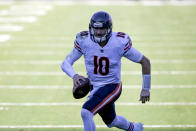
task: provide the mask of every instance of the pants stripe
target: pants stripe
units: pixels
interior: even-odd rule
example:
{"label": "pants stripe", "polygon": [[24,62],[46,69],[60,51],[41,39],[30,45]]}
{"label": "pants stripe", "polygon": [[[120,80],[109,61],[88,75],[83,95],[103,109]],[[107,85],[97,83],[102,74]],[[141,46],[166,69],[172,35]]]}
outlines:
{"label": "pants stripe", "polygon": [[133,123],[130,122],[130,125],[127,131],[133,131],[134,127]]}
{"label": "pants stripe", "polygon": [[121,83],[118,83],[115,90],[110,94],[98,105],[92,110],[90,111],[94,114],[95,114],[104,106],[110,102],[117,96],[119,95],[122,89],[122,87]]}

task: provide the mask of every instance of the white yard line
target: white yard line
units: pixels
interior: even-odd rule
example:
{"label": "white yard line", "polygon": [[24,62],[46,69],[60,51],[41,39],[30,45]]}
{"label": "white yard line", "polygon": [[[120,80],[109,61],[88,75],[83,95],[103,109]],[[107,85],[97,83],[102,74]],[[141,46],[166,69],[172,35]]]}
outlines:
{"label": "white yard line", "polygon": [[[151,89],[167,89],[182,88],[196,88],[196,85],[151,85]],[[127,89],[132,88],[136,88],[141,89],[141,85],[123,85],[122,84],[123,88],[129,88]]]}
{"label": "white yard line", "polygon": [[148,54],[161,54],[159,55],[166,54],[176,54],[174,55],[179,54],[196,54],[196,51],[194,50],[187,51],[187,50],[178,49],[174,50],[176,49],[172,50],[162,50],[156,51],[158,50],[151,52],[153,51],[150,51],[142,50],[140,51]]}
{"label": "white yard line", "polygon": [[[46,65],[44,64],[49,65],[57,65],[61,64],[63,60],[2,60],[1,59],[0,64],[15,64],[13,65],[18,64],[20,65],[21,64],[36,65]],[[81,62],[82,64],[82,61]]]}
{"label": "white yard line", "polygon": [[151,60],[152,63],[159,63],[157,64],[163,63],[168,64],[173,63],[171,64],[179,63],[177,64],[190,63],[196,63],[196,59],[186,60],[177,59],[169,60],[164,60],[158,59],[160,60]]}
{"label": "white yard line", "polygon": [[[196,73],[196,71],[195,70],[191,70],[189,71],[152,71],[152,75],[195,75]],[[124,75],[141,75],[142,74],[141,71],[122,71],[121,74]]]}
{"label": "white yard line", "polygon": [[15,25],[9,24],[2,24],[4,25],[0,24],[0,32],[16,32],[21,31],[25,28],[22,26]]}
{"label": "white yard line", "polygon": [[[63,76],[66,74],[63,72],[27,72],[23,71],[19,72],[15,71],[16,72],[3,71],[5,72],[0,72],[0,76]],[[152,75],[196,75],[196,71],[195,70],[192,70],[188,71],[152,71]],[[124,75],[140,75],[143,73],[140,71],[122,71],[121,74]],[[77,72],[80,74],[86,74],[86,72]]]}
{"label": "white yard line", "polygon": [[[117,102],[114,104],[121,106],[196,106],[196,102],[151,102],[144,104],[137,102],[139,103],[129,102]],[[27,107],[36,106],[82,106],[83,103],[81,102],[66,102],[56,103],[58,102],[52,103],[44,103],[46,102],[38,103],[39,102],[33,103],[34,102],[28,103],[30,102],[22,103],[14,103],[6,102],[2,102],[1,101],[0,106],[23,106]]]}
{"label": "white yard line", "polygon": [[195,128],[196,126],[196,125],[144,125],[144,127],[149,128]]}
{"label": "white yard line", "polygon": [[[83,128],[83,125],[0,125],[0,128]],[[195,128],[196,126],[196,125],[144,125],[144,128]],[[96,128],[109,128],[105,125],[96,125]]]}
{"label": "white yard line", "polygon": [[[62,63],[64,61],[62,60],[2,60],[1,59],[0,64],[17,64],[15,65],[20,64],[18,65],[22,64],[35,65],[58,65]],[[157,59],[151,60],[151,63],[154,64],[185,64],[196,63],[196,59],[182,60],[184,59],[173,59],[169,60],[161,59]],[[128,60],[122,60],[122,64],[127,64],[132,62]],[[75,62],[78,64],[84,64],[84,61],[80,60]]]}
{"label": "white yard line", "polygon": [[36,3],[31,5],[28,4],[24,5],[26,4],[22,5],[12,5],[10,8],[10,10],[20,11],[20,10],[24,11],[28,11],[31,10],[29,11],[38,10],[43,10],[48,11],[53,9],[53,6],[51,5],[41,5],[38,1],[37,5]]}
{"label": "white yard line", "polygon": [[[64,48],[64,49],[68,48],[72,49],[70,48],[74,48],[69,46],[71,45],[67,46],[65,45],[67,44],[62,45],[64,44],[60,44],[56,43],[56,45],[54,44],[49,44],[51,43],[47,44],[43,44],[39,43],[29,44],[30,43],[26,44],[14,43],[15,44],[9,43],[7,44],[1,44],[0,46],[3,47],[5,46],[11,48],[17,47],[30,48],[34,48],[41,49],[39,48],[49,49],[50,48],[55,49],[59,49],[60,47],[60,49]],[[21,38],[16,38],[15,41],[17,39],[18,40]]]}
{"label": "white yard line", "polygon": [[0,42],[4,42],[8,41],[11,37],[11,35],[6,34],[2,35],[4,34],[0,35]]}
{"label": "white yard line", "polygon": [[[0,85],[0,89],[71,89],[74,88],[70,85]],[[186,88],[184,89],[191,88],[196,88],[196,85],[152,85],[151,88],[154,89],[174,89],[178,88],[182,89]],[[123,88],[126,89],[141,89],[141,85],[123,85]]]}
{"label": "white yard line", "polygon": [[18,17],[14,16],[16,17],[0,17],[0,23],[13,23],[17,22],[24,23],[32,23],[36,21],[38,19],[34,16],[16,16]]}
{"label": "white yard line", "polygon": [[73,87],[69,85],[65,86],[57,85],[50,86],[52,85],[0,85],[0,89],[69,89],[73,88]]}
{"label": "white yard line", "polygon": [[0,16],[22,16],[26,15],[37,16],[41,16],[46,15],[46,11],[44,10],[28,10],[22,11],[8,10],[1,10],[0,12]]}

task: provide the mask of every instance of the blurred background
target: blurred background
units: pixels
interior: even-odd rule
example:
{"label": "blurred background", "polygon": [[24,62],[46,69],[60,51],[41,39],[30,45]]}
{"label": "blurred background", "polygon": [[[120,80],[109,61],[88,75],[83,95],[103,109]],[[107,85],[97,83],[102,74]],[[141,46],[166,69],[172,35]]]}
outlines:
{"label": "blurred background", "polygon": [[[151,101],[143,105],[138,101],[142,86],[142,77],[141,66],[122,57],[122,74],[123,91],[120,98],[116,103],[116,110],[117,114],[124,116],[131,121],[144,123],[145,131],[196,131],[196,125],[196,40],[196,0],[110,0],[106,1],[102,0],[97,1],[91,0],[72,0],[68,1],[64,0],[0,0],[0,117],[0,131],[59,131],[63,130],[68,131],[82,131],[82,120],[80,116],[80,112],[82,105],[86,99],[75,100],[72,95],[72,80],[61,70],[60,65],[66,56],[72,49],[76,34],[87,29],[91,16],[96,12],[102,10],[108,12],[113,18],[113,32],[124,32],[130,35],[133,42],[133,46],[140,51],[151,60],[152,80]],[[83,56],[72,66],[80,74],[86,76],[86,71]],[[98,131],[119,131],[115,128],[107,129],[100,117],[97,114],[94,118]]]}

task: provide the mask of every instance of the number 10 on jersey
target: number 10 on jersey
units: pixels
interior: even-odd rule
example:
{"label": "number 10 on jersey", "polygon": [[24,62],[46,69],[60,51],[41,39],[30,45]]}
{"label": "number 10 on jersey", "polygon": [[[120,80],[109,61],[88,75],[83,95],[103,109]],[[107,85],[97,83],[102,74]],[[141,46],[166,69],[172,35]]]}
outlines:
{"label": "number 10 on jersey", "polygon": [[109,59],[106,57],[101,57],[99,58],[98,56],[94,56],[94,74],[98,74],[98,73],[102,75],[107,75],[109,72]]}

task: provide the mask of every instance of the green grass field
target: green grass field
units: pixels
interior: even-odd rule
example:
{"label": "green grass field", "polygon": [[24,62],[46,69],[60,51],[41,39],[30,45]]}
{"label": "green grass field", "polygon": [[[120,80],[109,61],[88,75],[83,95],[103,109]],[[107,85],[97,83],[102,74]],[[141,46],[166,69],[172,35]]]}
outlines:
{"label": "green grass field", "polygon": [[[74,38],[77,33],[84,30],[88,30],[88,25],[91,15],[95,12],[101,10],[109,12],[113,19],[113,31],[118,32],[127,32],[131,37],[133,42],[133,46],[139,50],[151,60],[152,74],[152,80],[151,101],[144,105],[139,104],[140,87],[142,83],[142,75],[131,74],[136,71],[141,73],[141,65],[130,62],[124,58],[122,60],[122,72],[131,72],[126,74],[122,74],[122,82],[125,87],[134,87],[132,88],[124,88],[120,98],[117,102],[116,110],[117,114],[124,116],[131,121],[144,123],[145,127],[144,131],[192,131],[196,130],[196,53],[196,6],[171,6],[167,5],[161,6],[143,6],[139,5],[135,6],[100,6],[74,5],[59,5],[52,3],[40,3],[39,6],[47,6],[52,8],[44,16],[36,16],[37,20],[33,23],[17,22],[8,23],[0,21],[0,25],[7,24],[11,24],[23,26],[24,30],[16,32],[6,31],[0,31],[0,36],[8,33],[11,37],[8,41],[0,42],[0,131],[82,131],[82,128],[75,127],[63,128],[53,127],[49,128],[17,127],[18,126],[29,126],[36,125],[45,126],[49,125],[56,126],[82,125],[82,120],[80,116],[80,112],[82,104],[86,99],[76,100],[72,97],[72,79],[63,73],[60,68],[61,63],[73,47]],[[20,2],[7,5],[0,5],[0,12],[3,10],[11,10],[18,11],[16,7],[28,5],[29,4]],[[83,59],[82,58],[74,64],[74,69],[82,74],[86,75]],[[105,125],[97,114],[94,118],[96,125]],[[117,128],[105,128],[99,127],[96,131],[117,131]],[[14,17],[13,13],[6,16],[0,16],[0,19],[7,17]],[[27,16],[23,12],[18,16]],[[53,102],[60,105],[51,105]],[[128,103],[133,103],[136,105],[128,105]],[[157,127],[152,127],[152,125],[160,125]],[[165,128],[164,125],[171,125]],[[125,105],[120,105],[120,103],[125,103]],[[17,126],[12,128],[10,126]]]}

